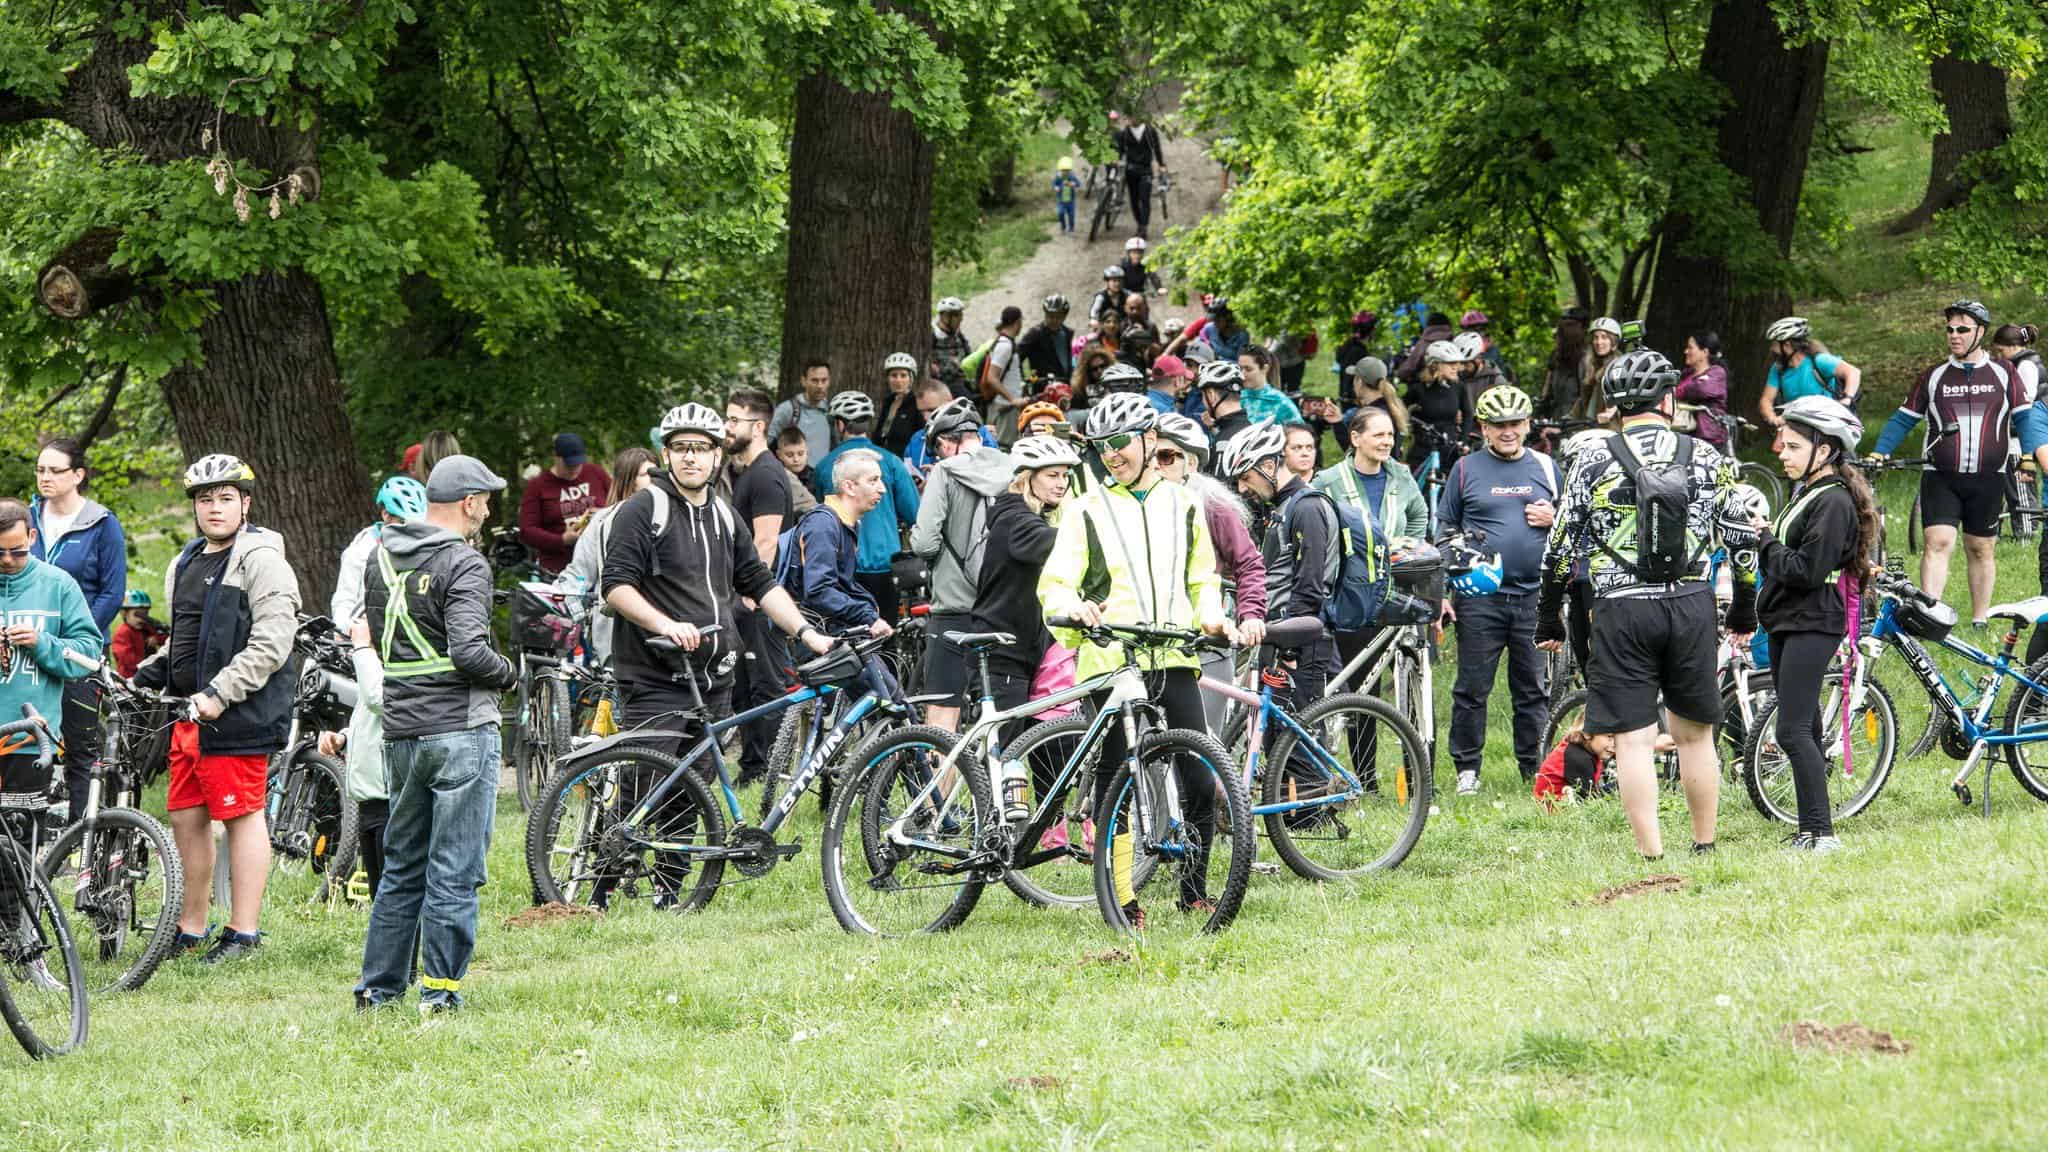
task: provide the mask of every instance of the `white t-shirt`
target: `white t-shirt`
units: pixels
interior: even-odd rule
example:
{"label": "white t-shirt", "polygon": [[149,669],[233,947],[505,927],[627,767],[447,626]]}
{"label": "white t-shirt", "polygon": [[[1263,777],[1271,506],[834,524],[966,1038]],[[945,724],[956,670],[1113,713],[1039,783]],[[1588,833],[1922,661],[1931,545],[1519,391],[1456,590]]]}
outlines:
{"label": "white t-shirt", "polygon": [[989,361],[999,372],[1000,391],[991,401],[992,408],[999,409],[1020,404],[1023,388],[1020,365],[1021,357],[1016,355],[1016,342],[1008,336],[999,336],[987,354]]}
{"label": "white t-shirt", "polygon": [[46,503],[41,510],[42,522],[40,532],[45,554],[59,542],[64,535],[68,533],[77,520],[79,513],[59,514]]}

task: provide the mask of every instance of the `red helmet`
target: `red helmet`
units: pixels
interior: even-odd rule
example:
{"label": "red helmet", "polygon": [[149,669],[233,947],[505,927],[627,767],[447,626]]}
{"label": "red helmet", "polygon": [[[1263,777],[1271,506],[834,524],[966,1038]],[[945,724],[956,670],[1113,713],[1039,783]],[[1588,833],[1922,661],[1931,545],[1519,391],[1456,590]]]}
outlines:
{"label": "red helmet", "polygon": [[1351,326],[1356,329],[1370,329],[1375,327],[1378,319],[1376,313],[1371,310],[1363,310],[1354,314],[1351,320]]}
{"label": "red helmet", "polygon": [[1460,327],[1464,329],[1483,328],[1490,323],[1489,317],[1481,311],[1475,309],[1466,311],[1460,319]]}

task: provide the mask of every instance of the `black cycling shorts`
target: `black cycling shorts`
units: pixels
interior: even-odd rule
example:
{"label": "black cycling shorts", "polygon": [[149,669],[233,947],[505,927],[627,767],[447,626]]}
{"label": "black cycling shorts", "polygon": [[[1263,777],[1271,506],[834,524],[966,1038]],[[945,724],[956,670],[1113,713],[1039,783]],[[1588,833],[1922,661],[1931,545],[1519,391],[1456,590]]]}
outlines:
{"label": "black cycling shorts", "polygon": [[920,695],[942,695],[946,698],[933,702],[942,707],[965,707],[969,691],[976,686],[970,685],[969,658],[965,650],[944,640],[943,633],[949,631],[973,631],[973,621],[970,613],[933,613],[927,619],[927,634],[923,670],[923,684]]}
{"label": "black cycling shorts", "polygon": [[1920,492],[1923,524],[1953,526],[1960,524],[1962,533],[1978,537],[1996,537],[2006,498],[2004,478],[2001,473],[1950,473],[1938,471],[1926,471],[1921,474]]}
{"label": "black cycling shorts", "polygon": [[1592,606],[1591,651],[1586,673],[1587,691],[1584,726],[1588,734],[1623,733],[1657,724],[1660,704],[1678,716],[1702,724],[1717,724],[1722,716],[1717,670],[1718,633],[1715,601],[1710,587],[1702,583],[1697,591],[1664,598],[1621,597],[1597,599]]}

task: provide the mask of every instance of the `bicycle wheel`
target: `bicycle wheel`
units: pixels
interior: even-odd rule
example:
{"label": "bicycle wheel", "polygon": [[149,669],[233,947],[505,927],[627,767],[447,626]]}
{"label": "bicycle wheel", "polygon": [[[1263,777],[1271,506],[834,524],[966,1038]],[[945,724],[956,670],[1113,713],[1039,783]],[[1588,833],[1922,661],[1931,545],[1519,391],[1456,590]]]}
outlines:
{"label": "bicycle wheel", "polygon": [[723,861],[694,861],[687,849],[709,849],[726,843],[726,818],[696,771],[681,772],[660,807],[634,820],[638,800],[677,769],[680,761],[665,753],[641,747],[626,746],[560,766],[542,790],[539,805],[529,816],[525,856],[535,893],[543,903],[588,904],[616,913],[621,901],[651,896],[656,910],[687,912],[700,909],[710,902],[722,878]]}
{"label": "bicycle wheel", "polygon": [[[2008,763],[2015,777],[2025,790],[2037,800],[2048,801],[2048,746],[2038,743],[2006,745],[2005,751]],[[2004,729],[2009,732],[2020,732],[2024,725],[2048,724],[2048,697],[2029,687],[2022,687],[2008,705]],[[2027,677],[2037,683],[2048,684],[2048,658],[2044,658],[2027,669]]]}
{"label": "bicycle wheel", "polygon": [[[1893,767],[1896,744],[1896,715],[1888,693],[1875,680],[1866,680],[1863,706],[1849,716],[1850,760],[1845,764],[1842,757],[1841,673],[1829,672],[1822,681],[1822,752],[1827,762],[1827,778],[1831,819],[1838,823],[1857,815],[1873,801],[1885,784]],[[1764,817],[1795,826],[1798,822],[1797,796],[1791,764],[1778,742],[1774,731],[1777,700],[1757,711],[1753,730],[1743,760],[1743,781],[1753,806]]]}
{"label": "bicycle wheel", "polygon": [[345,804],[342,822],[337,832],[333,850],[321,873],[321,882],[313,898],[315,902],[326,903],[345,898],[359,864],[360,836],[360,804],[349,799]]}
{"label": "bicycle wheel", "polygon": [[[1022,900],[1039,907],[1078,908],[1094,905],[1091,823],[1082,818],[1089,798],[1079,787],[1092,778],[1099,745],[1079,768],[1066,793],[1047,814],[1047,819],[1024,828],[1029,844],[1014,851],[1010,868],[1003,872],[1003,883]],[[1035,725],[1004,748],[1005,758],[1022,760],[1028,767],[1032,784],[1032,805],[1036,812],[1041,784],[1054,781],[1064,766],[1080,751],[1092,717],[1078,713]]]}
{"label": "bicycle wheel", "polygon": [[[1115,767],[1098,814],[1093,870],[1097,903],[1107,924],[1118,932],[1219,932],[1235,918],[1247,889],[1256,846],[1251,804],[1237,769],[1219,744],[1205,734],[1184,730],[1149,733],[1140,743],[1138,767],[1147,774],[1152,811],[1140,812],[1140,788],[1128,762]],[[1167,787],[1178,787],[1183,803],[1209,801],[1217,806],[1213,822],[1189,819],[1166,827]],[[1154,856],[1158,866],[1140,888],[1137,860]],[[1133,913],[1138,898],[1149,889],[1156,897],[1142,913]]]}
{"label": "bicycle wheel", "polygon": [[332,856],[339,848],[346,828],[352,836],[355,804],[347,798],[343,782],[343,764],[306,746],[295,755],[288,771],[289,782],[270,833],[277,869],[291,876],[309,871],[324,876]]}
{"label": "bicycle wheel", "polygon": [[[988,869],[965,861],[980,843],[994,811],[985,769],[969,756],[960,758],[950,785],[921,800],[942,757],[953,748],[958,738],[943,730],[919,724],[880,734],[854,753],[821,837],[822,872],[828,903],[843,929],[858,934],[897,936],[945,931],[965,921],[977,902],[987,879]],[[899,817],[909,814],[900,843],[889,834]]]}
{"label": "bicycle wheel", "polygon": [[1908,550],[1910,554],[1916,554],[1920,551],[1922,540],[1922,506],[1920,497],[1916,492],[1909,507],[1906,530]]}
{"label": "bicycle wheel", "polygon": [[65,908],[74,941],[83,943],[81,958],[88,988],[94,994],[142,988],[175,944],[183,891],[183,865],[169,832],[148,814],[126,808],[107,808],[100,810],[89,856],[85,850],[86,826],[83,822],[66,827],[45,852],[39,872]]}
{"label": "bicycle wheel", "polygon": [[1398,866],[1417,843],[1427,819],[1433,784],[1422,739],[1392,706],[1362,693],[1326,697],[1303,711],[1297,719],[1317,747],[1308,749],[1291,729],[1284,728],[1273,745],[1262,782],[1261,807],[1327,801],[1316,806],[1266,813],[1266,834],[1283,861],[1300,876],[1315,881],[1345,880]]}
{"label": "bicycle wheel", "polygon": [[1115,182],[1114,177],[1106,177],[1101,193],[1096,197],[1095,208],[1091,215],[1089,234],[1089,242],[1093,243],[1098,237],[1100,233],[1114,227],[1114,214],[1111,204]]}
{"label": "bicycle wheel", "polygon": [[558,759],[569,751],[574,731],[567,686],[559,677],[549,675],[536,678],[524,693],[519,735],[516,741],[515,775],[521,810],[531,810],[536,792],[544,786]]}
{"label": "bicycle wheel", "polygon": [[1732,680],[1724,685],[1721,697],[1722,715],[1719,733],[1725,775],[1737,773],[1748,743],[1751,724],[1762,708],[1775,700],[1774,685],[1770,671],[1751,671],[1748,678],[1749,692],[1746,707]]}
{"label": "bicycle wheel", "polygon": [[1542,747],[1547,755],[1549,750],[1555,748],[1567,730],[1582,723],[1587,697],[1585,689],[1575,689],[1559,695],[1553,695],[1554,702],[1547,722]]}
{"label": "bicycle wheel", "polygon": [[824,730],[828,730],[837,710],[829,710],[828,701],[837,698],[815,698],[783,711],[762,778],[762,788],[758,801],[756,826],[762,826],[810,751],[813,720],[821,708],[828,708]]}
{"label": "bicycle wheel", "polygon": [[1784,491],[1782,481],[1778,472],[1763,465],[1752,462],[1742,462],[1737,469],[1738,481],[1754,486],[1766,496],[1771,508],[1775,511],[1783,507]]}
{"label": "bicycle wheel", "polygon": [[26,851],[10,836],[0,832],[0,992],[0,1017],[24,1049],[34,1058],[66,1054],[83,1046],[87,1037],[87,980],[66,917],[47,883],[38,874]]}

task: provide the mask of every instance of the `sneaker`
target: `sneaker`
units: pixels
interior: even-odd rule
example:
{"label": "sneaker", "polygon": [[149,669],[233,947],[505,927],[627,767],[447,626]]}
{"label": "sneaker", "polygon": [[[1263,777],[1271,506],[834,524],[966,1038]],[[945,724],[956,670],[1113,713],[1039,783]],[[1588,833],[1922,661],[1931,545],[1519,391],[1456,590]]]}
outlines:
{"label": "sneaker", "polygon": [[69,986],[55,978],[49,970],[46,962],[42,957],[37,957],[24,966],[29,984],[40,992],[63,993],[69,991]]}
{"label": "sneaker", "polygon": [[1717,842],[1711,841],[1705,843],[1693,842],[1691,851],[1694,856],[1704,856],[1714,854],[1717,849]]}
{"label": "sneaker", "polygon": [[166,958],[171,959],[204,949],[213,932],[210,924],[206,931],[196,935],[178,931]]}
{"label": "sneaker", "polygon": [[247,957],[260,948],[260,933],[244,934],[224,927],[219,934],[213,947],[200,957],[199,964],[214,965]]}
{"label": "sneaker", "polygon": [[1783,844],[1788,850],[1797,851],[1809,851],[1813,848],[1814,835],[1808,832],[1800,831],[1788,835],[1783,838]]}
{"label": "sneaker", "polygon": [[1844,845],[1838,838],[1832,835],[1815,835],[1812,839],[1808,850],[1815,854],[1826,854],[1844,850]]}
{"label": "sneaker", "polygon": [[418,1005],[418,1011],[423,1019],[456,1012],[461,1008],[460,1000],[446,999],[432,1001],[422,1000]]}
{"label": "sneaker", "polygon": [[1142,932],[1146,924],[1146,917],[1143,907],[1135,900],[1123,905],[1121,910],[1133,931]]}
{"label": "sneaker", "polygon": [[1470,796],[1477,795],[1480,791],[1479,773],[1475,770],[1467,769],[1458,771],[1457,778],[1456,794],[1460,796]]}

